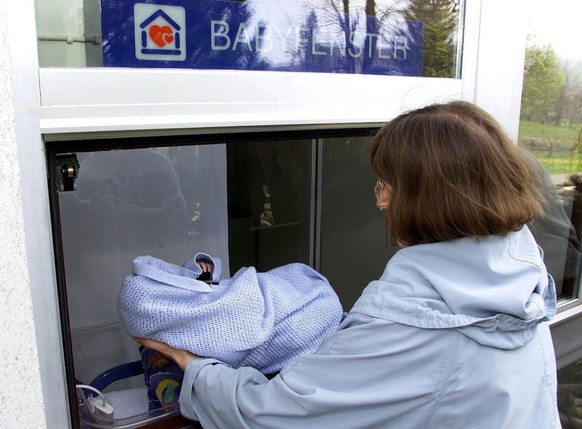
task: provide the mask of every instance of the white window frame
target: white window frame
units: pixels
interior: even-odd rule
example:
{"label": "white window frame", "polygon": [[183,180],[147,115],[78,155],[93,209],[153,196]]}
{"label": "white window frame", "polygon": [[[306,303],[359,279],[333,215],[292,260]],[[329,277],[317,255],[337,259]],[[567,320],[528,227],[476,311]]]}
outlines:
{"label": "white window frame", "polygon": [[402,110],[416,107],[435,101],[463,98],[463,81],[455,79],[430,79],[414,77],[392,77],[368,75],[238,71],[131,70],[103,68],[77,69],[40,69],[42,98],[41,117],[41,131],[49,138],[86,137],[96,133],[127,133],[174,132],[187,133],[196,130],[230,129],[266,127],[273,128],[343,126],[379,124],[398,114]]}
{"label": "white window frame", "polygon": [[[132,135],[159,133],[163,134],[211,131],[217,128],[232,130],[268,127],[278,129],[382,124],[402,111],[431,103],[459,99],[474,101],[477,85],[478,45],[483,39],[480,33],[481,0],[467,0],[464,23],[464,51],[462,55],[463,79],[453,79],[340,74],[216,70],[101,68],[41,68],[39,72],[41,89],[40,125],[46,140],[78,138],[91,138],[101,134]],[[495,0],[491,3],[503,3]]]}

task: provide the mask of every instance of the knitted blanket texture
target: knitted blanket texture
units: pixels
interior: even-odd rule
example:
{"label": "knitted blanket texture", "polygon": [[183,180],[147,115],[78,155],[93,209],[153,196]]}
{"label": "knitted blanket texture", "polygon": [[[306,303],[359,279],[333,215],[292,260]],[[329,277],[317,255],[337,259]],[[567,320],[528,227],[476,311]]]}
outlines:
{"label": "knitted blanket texture", "polygon": [[153,339],[167,344],[174,348],[188,350],[196,355],[215,358],[235,368],[251,366],[266,374],[277,372],[286,364],[300,355],[312,353],[327,336],[336,331],[343,316],[342,307],[337,296],[325,277],[304,264],[293,263],[260,274],[252,267],[241,268],[231,279],[224,279],[214,286],[194,279],[201,272],[193,261],[201,255],[214,262],[207,254],[198,255],[183,266],[174,265],[149,256],[134,259],[134,273],[125,278],[118,300],[118,313],[129,336]]}

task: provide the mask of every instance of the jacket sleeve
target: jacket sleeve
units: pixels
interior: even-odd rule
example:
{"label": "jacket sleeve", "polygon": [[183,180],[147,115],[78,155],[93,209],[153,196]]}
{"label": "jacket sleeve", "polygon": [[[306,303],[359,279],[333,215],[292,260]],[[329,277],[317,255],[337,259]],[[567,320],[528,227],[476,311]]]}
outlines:
{"label": "jacket sleeve", "polygon": [[[426,409],[442,379],[447,363],[442,359],[435,359],[435,353],[451,347],[443,337],[433,342],[426,331],[359,314],[350,314],[338,331],[325,340],[316,352],[296,359],[288,365],[274,378],[269,380],[257,370],[250,368],[233,369],[214,359],[194,359],[186,368],[180,399],[181,412],[185,417],[200,421],[204,428],[264,428],[283,427],[287,428],[326,427],[343,428],[366,427],[399,427],[400,419],[407,415],[409,424],[411,413],[419,414],[418,409]],[[411,368],[423,368],[423,375],[414,374],[414,383],[410,382]],[[423,427],[420,421],[418,427]]]}

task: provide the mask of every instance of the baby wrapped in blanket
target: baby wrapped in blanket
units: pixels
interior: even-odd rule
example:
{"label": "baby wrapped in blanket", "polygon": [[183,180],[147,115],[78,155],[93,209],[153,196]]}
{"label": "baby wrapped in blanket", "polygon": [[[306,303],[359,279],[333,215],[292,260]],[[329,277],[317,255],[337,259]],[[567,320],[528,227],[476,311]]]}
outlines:
{"label": "baby wrapped in blanket", "polygon": [[[287,363],[301,355],[313,352],[325,338],[336,330],[343,316],[343,311],[338,298],[325,277],[304,264],[293,263],[260,274],[252,267],[241,268],[231,279],[220,279],[220,260],[203,253],[199,253],[181,267],[149,256],[137,257],[133,263],[133,273],[125,278],[118,300],[118,312],[129,336],[153,339],[179,349],[187,350],[197,355],[216,358],[233,367],[251,366],[266,374],[277,372]],[[200,264],[214,265],[212,276],[215,284],[209,284],[198,279],[203,273]]]}

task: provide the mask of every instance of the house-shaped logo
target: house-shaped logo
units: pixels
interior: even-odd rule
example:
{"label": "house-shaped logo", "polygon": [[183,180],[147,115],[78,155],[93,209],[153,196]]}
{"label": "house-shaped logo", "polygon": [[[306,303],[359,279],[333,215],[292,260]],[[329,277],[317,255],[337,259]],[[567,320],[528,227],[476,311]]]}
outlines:
{"label": "house-shaped logo", "polygon": [[178,6],[174,6],[139,3],[135,3],[134,10],[135,54],[137,59],[142,60],[185,61],[186,57],[186,27],[185,8]]}

